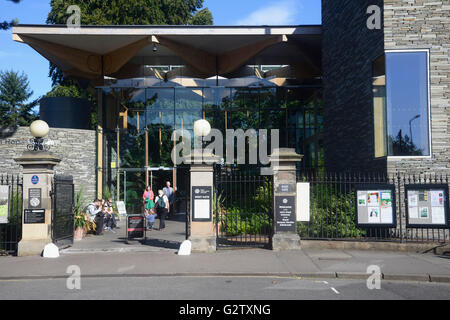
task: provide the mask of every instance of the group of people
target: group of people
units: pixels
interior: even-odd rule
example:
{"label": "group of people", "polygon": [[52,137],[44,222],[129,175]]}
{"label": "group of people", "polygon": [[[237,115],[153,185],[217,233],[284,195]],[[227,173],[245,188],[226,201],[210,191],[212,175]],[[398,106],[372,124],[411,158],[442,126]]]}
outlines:
{"label": "group of people", "polygon": [[114,229],[117,228],[117,225],[113,208],[113,202],[110,197],[107,201],[103,199],[96,199],[86,207],[86,212],[89,217],[91,222],[95,222],[96,227],[95,232],[96,235],[102,235],[104,231],[109,231],[115,233]]}
{"label": "group of people", "polygon": [[165,226],[165,221],[170,212],[173,207],[174,191],[169,180],[168,182],[167,180],[166,185],[162,190],[158,190],[158,194],[155,199],[155,197],[151,187],[147,186],[143,194],[144,208],[145,214],[147,221],[147,230],[155,230],[154,225],[155,220],[158,216],[160,219],[159,230],[164,232]]}
{"label": "group of people", "polygon": [[[154,225],[155,220],[158,216],[160,219],[159,230],[162,231],[165,229],[165,221],[173,206],[174,196],[174,191],[169,180],[166,185],[162,190],[158,190],[158,195],[155,197],[151,187],[147,186],[143,194],[144,209],[147,222],[147,230],[155,230]],[[86,212],[91,222],[95,222],[96,227],[95,232],[96,235],[102,235],[104,231],[109,231],[115,233],[114,229],[118,228],[113,210],[113,202],[111,198],[106,201],[103,199],[96,199],[86,207]]]}

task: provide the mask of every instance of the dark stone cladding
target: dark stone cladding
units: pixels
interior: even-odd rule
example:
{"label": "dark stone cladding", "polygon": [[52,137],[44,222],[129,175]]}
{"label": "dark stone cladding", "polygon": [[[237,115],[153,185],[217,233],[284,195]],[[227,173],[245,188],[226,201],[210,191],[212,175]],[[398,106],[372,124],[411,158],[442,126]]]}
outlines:
{"label": "dark stone cladding", "polygon": [[370,30],[367,26],[367,19],[371,16],[366,13],[369,5],[378,5],[382,10],[383,0],[322,0],[323,47],[322,60],[323,67],[324,137],[325,165],[328,172],[367,171],[384,173],[387,169],[386,159],[375,159],[374,154],[373,112],[372,89],[372,62],[384,52],[384,39],[383,30]]}
{"label": "dark stone cladding", "polygon": [[[92,201],[96,194],[96,132],[91,130],[65,129],[51,128],[48,138],[52,143],[50,151],[53,155],[62,160],[59,164],[55,166],[55,174],[73,175],[74,180],[75,190],[77,191],[82,187],[85,198],[85,202]],[[16,163],[14,159],[20,157],[26,149],[28,142],[31,137],[28,127],[19,127],[14,130],[0,130],[0,175],[21,173],[21,166]]]}

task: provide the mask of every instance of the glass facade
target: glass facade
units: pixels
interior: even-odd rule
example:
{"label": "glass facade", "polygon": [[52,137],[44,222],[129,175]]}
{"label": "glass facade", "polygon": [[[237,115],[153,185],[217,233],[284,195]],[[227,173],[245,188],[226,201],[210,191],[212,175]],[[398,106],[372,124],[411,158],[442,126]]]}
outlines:
{"label": "glass facade", "polygon": [[386,156],[412,157],[417,156],[430,156],[429,98],[428,93],[428,51],[398,51],[394,52],[386,52],[385,56],[374,62],[374,79],[373,83],[374,103],[375,157]]}
{"label": "glass facade", "polygon": [[[292,87],[160,87],[138,88],[115,88],[107,87],[101,89],[105,128],[104,158],[105,168],[103,168],[105,183],[113,189],[117,186],[117,179],[124,179],[123,171],[127,171],[128,181],[120,183],[120,194],[127,187],[127,197],[139,197],[139,190],[143,190],[146,180],[153,179],[155,183],[163,173],[155,170],[164,167],[166,177],[168,169],[174,171],[170,153],[175,145],[170,136],[175,129],[185,129],[193,135],[193,123],[199,119],[207,119],[212,127],[224,133],[226,129],[256,129],[280,129],[280,147],[295,148],[298,153],[306,155],[300,165],[304,168],[317,168],[323,166],[323,156],[321,136],[322,126],[322,111],[321,90],[317,87],[308,87],[294,86]],[[177,171],[170,180],[181,181]],[[146,168],[155,168],[154,172],[150,170],[150,177],[146,175]]]}

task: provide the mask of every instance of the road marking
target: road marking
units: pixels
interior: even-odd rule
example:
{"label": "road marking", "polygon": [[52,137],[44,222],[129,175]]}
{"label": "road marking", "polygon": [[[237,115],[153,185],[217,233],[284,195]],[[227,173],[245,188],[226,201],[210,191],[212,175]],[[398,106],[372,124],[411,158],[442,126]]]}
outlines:
{"label": "road marking", "polygon": [[333,287],[331,287],[331,291],[332,289],[336,294],[340,294],[339,291],[338,291]]}

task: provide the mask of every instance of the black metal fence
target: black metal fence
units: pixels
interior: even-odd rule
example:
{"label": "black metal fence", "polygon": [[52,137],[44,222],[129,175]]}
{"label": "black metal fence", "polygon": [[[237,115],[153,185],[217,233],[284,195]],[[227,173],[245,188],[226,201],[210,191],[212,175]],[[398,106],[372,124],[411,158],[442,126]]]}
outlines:
{"label": "black metal fence", "polygon": [[53,202],[52,219],[52,237],[53,241],[57,246],[62,247],[73,245],[74,229],[74,185],[72,176],[55,175],[54,180],[52,197]]}
{"label": "black metal fence", "polygon": [[270,248],[273,225],[273,178],[256,174],[239,172],[224,168],[216,170],[215,179],[215,190],[213,198],[213,212],[217,238],[217,248],[231,247],[257,247]]}
{"label": "black metal fence", "polygon": [[10,254],[12,255],[17,254],[18,244],[22,236],[22,207],[23,185],[22,177],[18,175],[0,175],[0,255]]}
{"label": "black metal fence", "polygon": [[[435,228],[431,226],[412,227],[407,225],[407,195],[405,189],[420,185],[443,186],[448,190],[449,182],[449,175],[428,174],[412,175],[402,173],[388,174],[368,173],[325,173],[297,172],[297,182],[310,182],[310,221],[299,223],[297,229],[302,239],[319,240],[377,241],[408,242],[425,242],[446,243],[450,242],[448,227]],[[357,189],[365,185],[384,187],[389,184],[394,187],[394,214],[395,227],[362,227],[357,222]]]}

